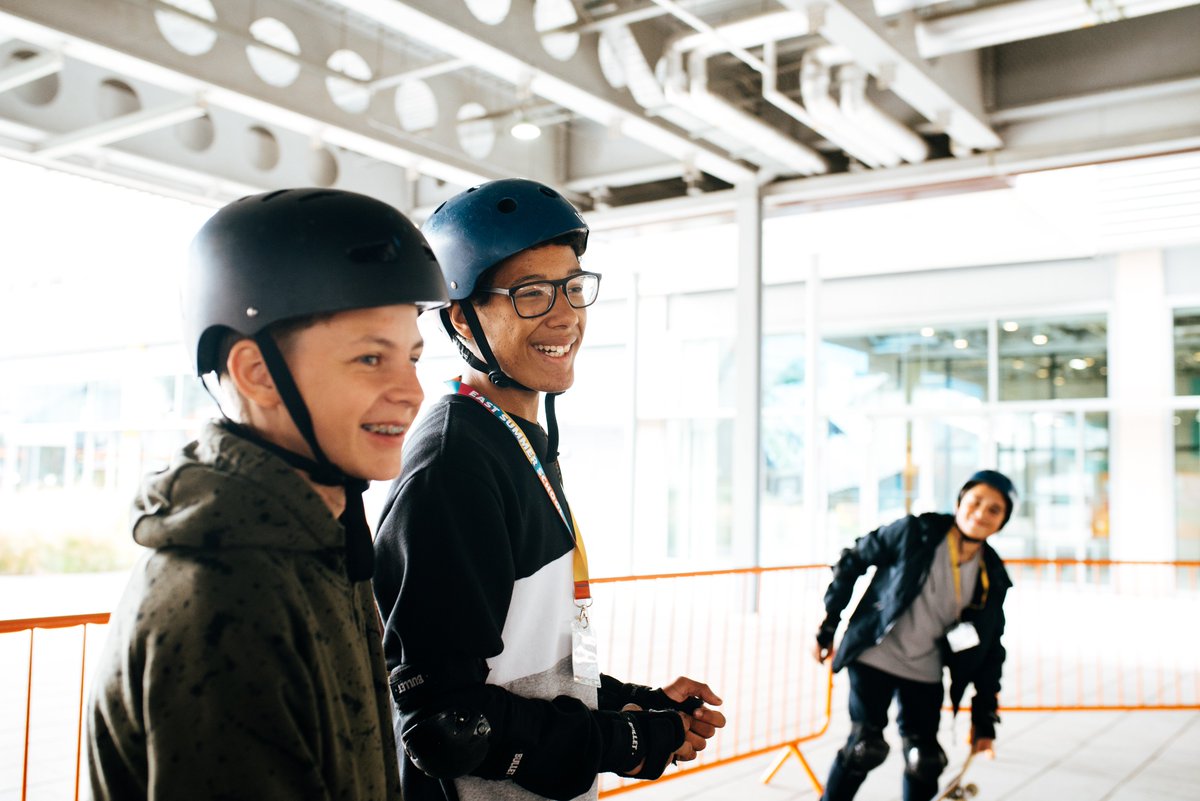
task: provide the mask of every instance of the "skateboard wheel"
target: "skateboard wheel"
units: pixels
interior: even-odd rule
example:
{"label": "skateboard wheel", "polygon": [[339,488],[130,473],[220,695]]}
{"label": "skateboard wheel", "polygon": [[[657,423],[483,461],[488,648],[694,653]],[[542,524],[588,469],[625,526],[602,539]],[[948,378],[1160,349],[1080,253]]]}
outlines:
{"label": "skateboard wheel", "polygon": [[965,788],[965,796],[968,798],[972,798],[978,794],[978,788],[976,784],[970,782]]}

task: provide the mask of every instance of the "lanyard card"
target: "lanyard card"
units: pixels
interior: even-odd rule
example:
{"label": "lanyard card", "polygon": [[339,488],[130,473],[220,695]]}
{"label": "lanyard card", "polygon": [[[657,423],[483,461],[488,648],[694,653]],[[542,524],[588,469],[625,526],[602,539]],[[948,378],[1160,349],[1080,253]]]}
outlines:
{"label": "lanyard card", "polygon": [[946,631],[946,638],[952,652],[957,653],[977,646],[981,643],[978,632],[971,622],[959,622]]}
{"label": "lanyard card", "polygon": [[571,621],[572,645],[572,665],[575,682],[597,688],[601,686],[600,672],[598,660],[598,644],[595,631],[584,613]]}

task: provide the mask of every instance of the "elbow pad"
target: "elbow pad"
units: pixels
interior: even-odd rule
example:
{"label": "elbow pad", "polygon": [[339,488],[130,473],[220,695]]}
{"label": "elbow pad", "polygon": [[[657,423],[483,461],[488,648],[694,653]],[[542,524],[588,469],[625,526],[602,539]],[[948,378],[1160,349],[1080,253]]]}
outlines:
{"label": "elbow pad", "polygon": [[487,757],[492,737],[492,724],[485,715],[483,698],[486,667],[482,660],[463,661],[418,666],[407,664],[398,666],[389,674],[389,685],[399,715],[401,744],[410,761],[423,772],[436,779],[458,778],[475,770]]}
{"label": "elbow pad", "polygon": [[406,755],[423,772],[436,779],[451,779],[467,775],[483,762],[488,753],[491,729],[486,717],[480,713],[455,710],[447,710],[416,722],[402,731],[401,738]]}

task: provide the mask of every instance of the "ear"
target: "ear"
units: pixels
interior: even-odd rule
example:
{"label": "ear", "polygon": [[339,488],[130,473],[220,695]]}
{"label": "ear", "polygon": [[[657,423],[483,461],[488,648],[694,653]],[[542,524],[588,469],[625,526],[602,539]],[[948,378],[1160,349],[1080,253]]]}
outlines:
{"label": "ear", "polygon": [[282,402],[258,345],[252,339],[241,339],[232,346],[226,364],[227,371],[239,394],[248,401],[259,407],[268,409],[280,406]]}
{"label": "ear", "polygon": [[474,337],[466,320],[462,310],[461,302],[453,301],[448,310],[449,317],[452,325],[459,336],[468,342],[473,343]]}

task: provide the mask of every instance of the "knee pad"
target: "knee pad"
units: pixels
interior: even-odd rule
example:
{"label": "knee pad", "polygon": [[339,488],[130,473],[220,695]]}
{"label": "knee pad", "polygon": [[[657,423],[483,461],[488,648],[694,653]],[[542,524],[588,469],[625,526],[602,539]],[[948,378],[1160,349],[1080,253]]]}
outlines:
{"label": "knee pad", "polygon": [[890,748],[887,742],[883,739],[882,730],[874,726],[857,723],[853,725],[850,737],[841,752],[843,765],[849,770],[866,773],[882,764],[888,755]]}
{"label": "knee pad", "polygon": [[938,778],[948,763],[948,759],[936,740],[919,738],[904,738],[903,742],[906,774],[922,782],[936,784]]}

